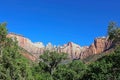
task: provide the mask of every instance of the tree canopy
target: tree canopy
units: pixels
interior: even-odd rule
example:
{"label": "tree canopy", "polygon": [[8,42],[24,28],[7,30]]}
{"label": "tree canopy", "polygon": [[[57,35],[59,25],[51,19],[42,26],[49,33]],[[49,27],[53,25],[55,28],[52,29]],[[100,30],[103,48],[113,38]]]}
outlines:
{"label": "tree canopy", "polygon": [[32,80],[32,75],[30,69],[29,61],[25,58],[19,53],[19,47],[17,43],[17,41],[13,41],[12,39],[5,37],[7,36],[7,32],[6,25],[7,24],[4,23],[0,24],[0,79],[5,80]]}

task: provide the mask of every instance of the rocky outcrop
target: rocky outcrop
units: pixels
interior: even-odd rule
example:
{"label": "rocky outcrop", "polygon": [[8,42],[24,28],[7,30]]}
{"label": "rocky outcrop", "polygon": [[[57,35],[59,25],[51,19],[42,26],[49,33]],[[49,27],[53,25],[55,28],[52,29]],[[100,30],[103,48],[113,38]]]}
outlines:
{"label": "rocky outcrop", "polygon": [[72,42],[67,43],[69,44],[65,44],[62,46],[55,46],[54,44],[54,46],[50,43],[48,43],[45,47],[42,42],[38,42],[36,43],[30,42],[32,41],[20,35],[15,34],[11,33],[6,36],[14,39],[16,38],[18,42],[18,45],[26,50],[30,53],[33,53],[31,54],[37,58],[45,51],[47,50],[51,51],[55,51],[60,52],[68,53],[69,58],[73,59],[76,58],[78,59],[80,56],[80,54],[86,49],[84,47],[80,47],[80,46]]}
{"label": "rocky outcrop", "polygon": [[82,52],[83,52],[87,49],[85,47],[81,47],[78,45],[72,42],[69,42],[69,43],[62,46],[58,49],[58,52],[61,52],[68,53],[69,57],[70,58],[75,59],[79,59],[80,56]]}
{"label": "rocky outcrop", "polygon": [[36,57],[37,59],[42,52],[43,54],[44,49],[44,45],[40,42],[36,43],[32,43],[31,40],[28,39],[20,35],[12,33],[8,34],[7,37],[9,37],[13,39],[16,39],[18,41],[18,45],[26,50],[30,53],[32,53],[32,55]]}
{"label": "rocky outcrop", "polygon": [[87,57],[91,55],[98,54],[99,54],[107,50],[111,47],[112,44],[109,40],[108,42],[108,38],[104,37],[99,37],[101,38],[97,38],[93,41],[95,42],[93,43],[82,53],[80,58],[82,59]]}
{"label": "rocky outcrop", "polygon": [[6,36],[14,39],[16,38],[18,42],[18,45],[26,50],[30,53],[31,53],[37,60],[39,56],[44,53],[44,51],[48,50],[51,51],[56,51],[61,53],[62,52],[67,53],[69,57],[69,58],[74,59],[83,59],[91,55],[98,54],[103,52],[108,49],[111,45],[111,44],[106,37],[104,37],[96,38],[92,44],[88,47],[89,46],[82,47],[72,42],[70,42],[66,44],[65,44],[62,46],[54,46],[50,43],[48,43],[45,47],[42,42],[33,43],[32,41],[20,35],[15,34],[11,33]]}

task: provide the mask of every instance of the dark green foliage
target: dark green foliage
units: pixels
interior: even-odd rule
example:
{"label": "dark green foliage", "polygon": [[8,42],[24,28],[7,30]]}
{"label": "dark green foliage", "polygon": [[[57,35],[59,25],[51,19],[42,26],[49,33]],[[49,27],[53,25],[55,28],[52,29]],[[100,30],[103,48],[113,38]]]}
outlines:
{"label": "dark green foliage", "polygon": [[114,47],[115,46],[120,44],[120,27],[114,22],[110,22],[108,28],[108,34],[109,38],[113,43]]}
{"label": "dark green foliage", "polygon": [[84,74],[86,73],[87,67],[84,63],[79,60],[75,60],[70,63],[63,65],[61,65],[59,66],[54,74],[54,80],[81,80]]}
{"label": "dark green foliage", "polygon": [[[47,71],[52,75],[59,63],[60,64],[62,61],[63,60],[67,59],[67,54],[63,53],[51,52],[47,51],[42,55],[40,56],[40,60],[41,60],[39,64],[42,64],[40,63],[44,62],[44,64],[47,68],[48,70]],[[45,68],[45,70],[46,70],[46,69]]]}
{"label": "dark green foliage", "polygon": [[59,66],[56,71],[53,75],[54,80],[74,80],[76,76],[75,77],[76,73],[76,72],[69,68],[68,65],[59,65]]}
{"label": "dark green foliage", "polygon": [[[67,54],[63,53],[51,52],[47,51],[42,55],[40,57],[40,61],[38,66],[35,66],[34,70],[36,74],[35,75],[35,79],[38,79],[36,80],[40,79],[39,80],[42,79],[42,78],[46,80],[53,80],[52,76],[58,66],[63,60],[67,59]],[[42,77],[39,76],[40,74],[41,76]]]}
{"label": "dark green foliage", "polygon": [[25,58],[22,56],[21,55],[19,52],[19,48],[16,41],[9,38],[6,38],[7,32],[6,25],[4,24],[0,24],[0,46],[1,44],[0,49],[0,80],[32,80],[32,75],[30,69],[29,61]]}
{"label": "dark green foliage", "polygon": [[95,62],[89,65],[89,71],[88,69],[87,74],[84,75],[83,79],[92,80],[119,80],[120,78],[120,60],[119,62],[120,58],[120,47],[118,47],[114,52],[109,55],[107,55],[99,59]]}
{"label": "dark green foliage", "polygon": [[7,31],[6,27],[6,23],[1,23],[0,26],[0,43],[5,41],[6,39]]}
{"label": "dark green foliage", "polygon": [[108,80],[109,77],[110,79],[110,73],[109,75],[111,68],[112,65],[109,61],[109,63],[104,60],[100,60],[102,61],[91,64],[89,68],[90,68],[90,70],[88,74],[87,75],[88,79],[93,80]]}
{"label": "dark green foliage", "polygon": [[79,60],[74,60],[73,62],[69,64],[69,68],[73,70],[74,72],[75,70],[76,75],[75,76],[75,80],[83,79],[82,78],[85,73],[86,73],[87,67],[84,63]]}

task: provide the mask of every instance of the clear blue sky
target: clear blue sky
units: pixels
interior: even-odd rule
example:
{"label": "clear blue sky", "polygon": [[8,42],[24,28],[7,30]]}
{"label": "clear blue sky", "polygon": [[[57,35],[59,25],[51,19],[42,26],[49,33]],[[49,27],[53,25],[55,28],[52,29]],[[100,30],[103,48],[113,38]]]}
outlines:
{"label": "clear blue sky", "polygon": [[2,22],[6,21],[8,24],[7,28],[9,29],[9,32],[13,32],[24,35],[24,36],[29,38],[30,39],[34,42],[40,41],[46,44],[46,43],[50,42],[57,45],[60,44],[60,45],[68,42],[71,41],[81,45],[81,46],[86,45],[90,45],[93,41],[95,37],[104,36],[106,35],[106,30],[109,22],[111,21],[115,21],[118,23],[120,23],[120,0],[1,0],[0,3],[0,22]]}

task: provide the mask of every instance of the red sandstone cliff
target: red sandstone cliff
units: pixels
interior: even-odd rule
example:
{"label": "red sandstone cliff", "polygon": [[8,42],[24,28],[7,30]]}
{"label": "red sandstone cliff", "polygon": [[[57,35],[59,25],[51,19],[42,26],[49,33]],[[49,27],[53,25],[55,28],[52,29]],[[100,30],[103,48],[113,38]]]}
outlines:
{"label": "red sandstone cliff", "polygon": [[93,41],[95,42],[93,43],[82,53],[80,58],[82,59],[87,57],[91,55],[98,54],[99,54],[109,49],[112,44],[109,40],[108,42],[108,38],[104,37],[99,37],[101,38],[97,38]]}
{"label": "red sandstone cliff", "polygon": [[9,37],[13,39],[15,39],[16,38],[18,42],[18,45],[29,52],[30,53],[35,57],[38,58],[41,53],[43,53],[43,46],[42,45],[38,43],[39,44],[33,43],[28,39],[20,35],[15,34],[11,33],[6,36]]}
{"label": "red sandstone cliff", "polygon": [[[69,42],[69,43],[62,46],[54,46],[50,43],[46,46],[44,46],[41,42],[35,43],[32,42],[28,39],[20,35],[15,34],[11,33],[7,35],[7,37],[14,38],[16,38],[18,42],[18,45],[26,50],[30,53],[36,58],[37,58],[46,50],[61,52],[68,53],[69,58],[74,59],[80,59],[78,58],[82,59],[94,54],[98,54],[103,52],[108,49],[111,45],[111,44],[108,40],[108,39],[104,37],[98,38],[95,39],[93,44],[92,44],[88,47],[81,47],[78,45],[72,42]],[[24,56],[26,56],[25,53]]]}

